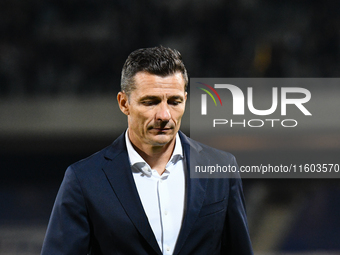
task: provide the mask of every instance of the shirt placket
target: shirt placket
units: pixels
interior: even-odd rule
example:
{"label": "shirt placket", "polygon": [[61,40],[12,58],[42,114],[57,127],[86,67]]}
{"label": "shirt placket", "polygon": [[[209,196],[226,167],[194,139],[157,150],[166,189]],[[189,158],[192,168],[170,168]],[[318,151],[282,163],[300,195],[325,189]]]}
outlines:
{"label": "shirt placket", "polygon": [[161,217],[162,233],[162,250],[163,254],[170,255],[173,251],[172,252],[173,246],[172,248],[170,244],[171,242],[171,238],[173,234],[171,220],[172,215],[170,213],[170,207],[169,200],[170,202],[169,194],[168,185],[167,181],[168,173],[163,173],[163,175],[159,178],[158,182],[158,186],[160,202],[160,213]]}

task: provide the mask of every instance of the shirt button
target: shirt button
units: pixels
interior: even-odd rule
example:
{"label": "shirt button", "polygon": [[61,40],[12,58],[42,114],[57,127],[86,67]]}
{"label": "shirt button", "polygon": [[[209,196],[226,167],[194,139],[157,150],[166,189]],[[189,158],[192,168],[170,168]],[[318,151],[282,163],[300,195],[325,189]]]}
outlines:
{"label": "shirt button", "polygon": [[169,213],[166,211],[163,213],[166,215]]}
{"label": "shirt button", "polygon": [[166,250],[169,251],[170,251],[170,247],[167,247]]}

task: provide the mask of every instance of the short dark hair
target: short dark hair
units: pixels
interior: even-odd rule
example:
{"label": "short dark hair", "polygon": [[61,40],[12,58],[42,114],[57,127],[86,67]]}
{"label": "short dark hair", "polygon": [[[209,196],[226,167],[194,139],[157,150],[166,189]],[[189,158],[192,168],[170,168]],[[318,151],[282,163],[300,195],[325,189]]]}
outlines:
{"label": "short dark hair", "polygon": [[174,74],[181,71],[185,84],[184,90],[186,91],[188,83],[188,78],[187,71],[182,60],[182,57],[179,51],[165,47],[160,46],[158,47],[148,48],[144,48],[133,51],[128,57],[123,67],[121,77],[121,91],[122,91],[129,95],[135,88],[134,80],[134,76],[139,72],[145,72],[156,75],[163,76],[163,77]]}

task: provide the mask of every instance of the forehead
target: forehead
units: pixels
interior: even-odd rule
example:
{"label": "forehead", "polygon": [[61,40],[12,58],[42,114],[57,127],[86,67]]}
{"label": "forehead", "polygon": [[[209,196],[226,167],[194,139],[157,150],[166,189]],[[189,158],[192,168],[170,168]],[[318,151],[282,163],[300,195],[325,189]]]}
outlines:
{"label": "forehead", "polygon": [[138,94],[141,93],[160,92],[158,93],[166,92],[175,91],[184,93],[185,82],[183,77],[181,73],[179,72],[166,76],[160,76],[152,74],[145,72],[139,72],[134,76],[135,90]]}

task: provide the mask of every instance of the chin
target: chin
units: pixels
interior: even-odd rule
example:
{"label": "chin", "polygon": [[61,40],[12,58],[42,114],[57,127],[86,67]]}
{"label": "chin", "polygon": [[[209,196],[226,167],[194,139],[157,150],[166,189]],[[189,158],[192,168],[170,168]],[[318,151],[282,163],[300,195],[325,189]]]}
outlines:
{"label": "chin", "polygon": [[158,146],[163,146],[169,143],[171,141],[169,140],[164,140],[160,141],[158,139],[157,141],[153,141],[153,145]]}
{"label": "chin", "polygon": [[173,140],[174,136],[167,136],[163,135],[165,136],[157,139],[152,139],[152,143],[157,146],[163,146],[167,144],[172,141],[172,138]]}

